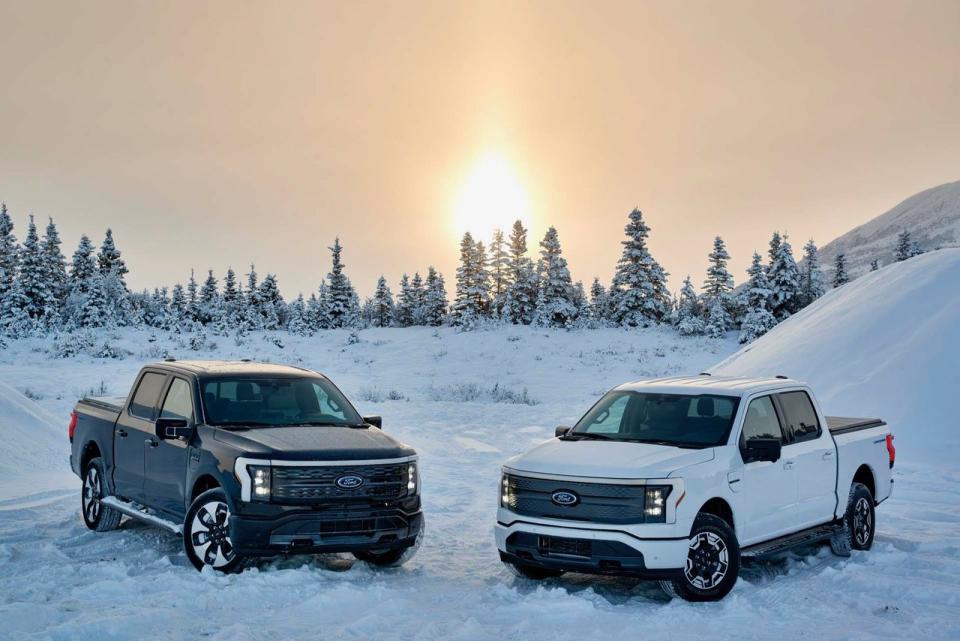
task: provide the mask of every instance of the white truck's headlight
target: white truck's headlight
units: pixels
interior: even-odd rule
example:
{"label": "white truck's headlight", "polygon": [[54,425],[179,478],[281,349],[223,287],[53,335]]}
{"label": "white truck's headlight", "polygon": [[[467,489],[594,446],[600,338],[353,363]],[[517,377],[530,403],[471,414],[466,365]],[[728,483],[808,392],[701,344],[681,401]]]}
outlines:
{"label": "white truck's headlight", "polygon": [[508,475],[504,474],[501,479],[500,504],[501,507],[509,509],[513,501],[513,492],[510,483],[510,479]]}
{"label": "white truck's headlight", "polygon": [[416,463],[409,463],[407,470],[407,494],[411,496],[416,495],[419,489]]}
{"label": "white truck's headlight", "polygon": [[647,522],[665,522],[666,518],[666,499],[672,488],[671,486],[655,486],[651,485],[646,487],[645,494],[645,503],[644,512]]}
{"label": "white truck's headlight", "polygon": [[271,470],[270,466],[248,465],[247,469],[252,481],[251,499],[255,501],[269,501],[271,496]]}

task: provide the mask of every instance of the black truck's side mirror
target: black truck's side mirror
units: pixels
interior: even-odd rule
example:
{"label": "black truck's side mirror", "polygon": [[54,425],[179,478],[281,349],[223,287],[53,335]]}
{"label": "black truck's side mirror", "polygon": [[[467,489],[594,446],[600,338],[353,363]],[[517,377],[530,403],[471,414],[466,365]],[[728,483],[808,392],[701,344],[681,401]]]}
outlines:
{"label": "black truck's side mirror", "polygon": [[161,439],[181,439],[185,440],[189,439],[193,432],[193,428],[188,425],[188,421],[183,419],[165,418],[158,418],[155,424],[155,429],[157,437]]}
{"label": "black truck's side mirror", "polygon": [[560,437],[564,436],[570,432],[572,428],[568,426],[559,426],[555,428],[555,437]]}
{"label": "black truck's side mirror", "polygon": [[382,416],[376,415],[370,416],[365,416],[361,419],[366,423],[375,427],[382,430]]}
{"label": "black truck's side mirror", "polygon": [[746,441],[744,446],[741,451],[744,462],[765,461],[776,462],[781,456],[782,445],[779,439],[771,438],[754,438]]}

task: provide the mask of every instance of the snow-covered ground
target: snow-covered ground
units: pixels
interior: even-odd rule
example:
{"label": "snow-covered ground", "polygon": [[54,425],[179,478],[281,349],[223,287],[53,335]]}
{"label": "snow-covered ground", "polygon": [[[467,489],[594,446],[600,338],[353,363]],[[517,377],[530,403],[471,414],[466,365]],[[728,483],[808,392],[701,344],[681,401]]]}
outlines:
{"label": "snow-covered ground", "polygon": [[[957,639],[960,635],[960,478],[955,465],[932,466],[903,457],[895,470],[896,493],[880,510],[875,550],[841,560],[820,547],[745,567],[733,593],[715,605],[669,602],[655,584],[573,575],[541,583],[515,578],[501,567],[492,538],[500,462],[551,435],[556,424],[572,424],[603,391],[625,380],[704,369],[735,352],[735,342],[678,338],[673,332],[604,330],[573,332],[512,328],[466,333],[443,329],[410,328],[361,331],[358,344],[349,344],[347,332],[331,331],[307,339],[282,335],[283,349],[262,335],[251,335],[241,347],[222,337],[217,348],[195,355],[165,335],[126,331],[103,339],[130,355],[117,359],[53,356],[47,341],[20,341],[0,352],[0,381],[32,397],[57,425],[14,417],[14,407],[24,402],[0,386],[0,439],[11,433],[20,444],[27,424],[36,425],[38,443],[48,443],[44,430],[59,430],[64,450],[17,466],[14,455],[0,458],[1,472],[17,482],[0,504],[0,639],[404,639],[553,639],[662,638]],[[98,534],[87,531],[80,518],[77,480],[58,492],[45,485],[42,495],[23,488],[66,467],[66,421],[75,398],[90,390],[123,395],[141,364],[168,354],[181,357],[243,357],[296,363],[328,373],[365,413],[382,413],[386,430],[419,449],[428,526],[425,544],[415,559],[399,570],[374,570],[345,556],[303,557],[266,562],[235,577],[193,571],[174,536],[128,520],[118,531]]]}

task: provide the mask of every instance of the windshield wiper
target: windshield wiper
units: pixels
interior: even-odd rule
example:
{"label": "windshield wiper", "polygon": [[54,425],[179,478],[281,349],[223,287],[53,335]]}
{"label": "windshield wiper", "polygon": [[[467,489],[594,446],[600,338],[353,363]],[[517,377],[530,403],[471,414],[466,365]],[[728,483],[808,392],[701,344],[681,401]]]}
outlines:
{"label": "windshield wiper", "polygon": [[220,421],[222,422],[212,423],[213,426],[218,427],[237,428],[268,427],[277,427],[277,424],[254,421]]}
{"label": "windshield wiper", "polygon": [[709,446],[707,444],[679,441],[675,441],[658,439],[626,438],[620,440],[631,442],[649,444],[654,444],[689,449],[701,449]]}
{"label": "windshield wiper", "polygon": [[582,440],[622,440],[606,434],[598,433],[588,433],[590,432],[574,433],[570,432],[560,438],[563,440],[569,440],[573,441]]}

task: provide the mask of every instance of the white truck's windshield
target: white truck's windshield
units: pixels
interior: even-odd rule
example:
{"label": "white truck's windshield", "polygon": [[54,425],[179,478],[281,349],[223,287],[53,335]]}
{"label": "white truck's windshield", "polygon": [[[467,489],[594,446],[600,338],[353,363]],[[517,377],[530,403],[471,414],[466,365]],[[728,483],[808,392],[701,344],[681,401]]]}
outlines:
{"label": "white truck's windshield", "polygon": [[722,445],[726,443],[739,403],[739,397],[716,395],[686,395],[615,391],[607,394],[580,420],[566,438],[573,439],[615,440],[652,443],[683,447],[701,448]]}
{"label": "white truck's windshield", "polygon": [[362,424],[362,418],[335,386],[325,379],[308,377],[279,377],[273,378],[226,377],[202,381],[202,398],[207,423],[216,426],[261,427],[277,427],[297,425],[336,426],[358,426]]}

